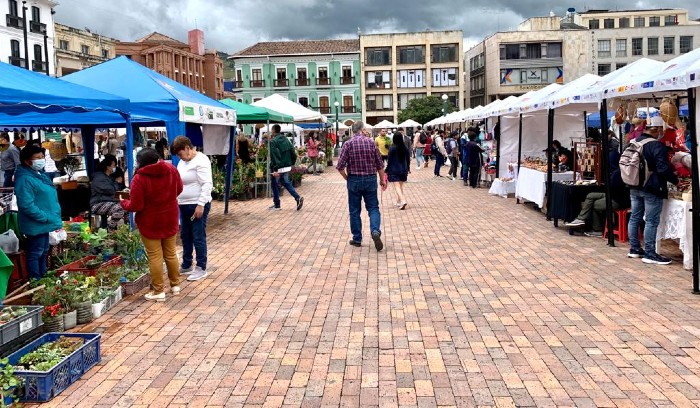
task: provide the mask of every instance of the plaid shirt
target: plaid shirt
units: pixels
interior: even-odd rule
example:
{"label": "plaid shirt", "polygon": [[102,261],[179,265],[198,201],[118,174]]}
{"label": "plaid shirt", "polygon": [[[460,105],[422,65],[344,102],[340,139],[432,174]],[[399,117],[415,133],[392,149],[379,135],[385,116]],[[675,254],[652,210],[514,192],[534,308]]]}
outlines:
{"label": "plaid shirt", "polygon": [[373,139],[364,136],[360,134],[355,134],[352,139],[343,144],[337,166],[335,167],[339,170],[347,169],[348,175],[373,175],[384,168],[384,164],[381,155]]}

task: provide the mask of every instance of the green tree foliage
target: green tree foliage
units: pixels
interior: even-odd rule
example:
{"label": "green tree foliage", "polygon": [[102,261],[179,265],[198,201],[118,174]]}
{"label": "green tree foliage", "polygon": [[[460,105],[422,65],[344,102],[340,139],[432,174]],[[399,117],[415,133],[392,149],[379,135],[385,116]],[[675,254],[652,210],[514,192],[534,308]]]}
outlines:
{"label": "green tree foliage", "polygon": [[[406,120],[411,119],[423,124],[443,115],[442,109],[443,103],[440,96],[427,96],[423,98],[418,98],[410,100],[407,108],[399,112],[397,121],[402,122]],[[448,100],[446,104],[447,109],[446,113],[451,113],[457,110],[455,106]]]}

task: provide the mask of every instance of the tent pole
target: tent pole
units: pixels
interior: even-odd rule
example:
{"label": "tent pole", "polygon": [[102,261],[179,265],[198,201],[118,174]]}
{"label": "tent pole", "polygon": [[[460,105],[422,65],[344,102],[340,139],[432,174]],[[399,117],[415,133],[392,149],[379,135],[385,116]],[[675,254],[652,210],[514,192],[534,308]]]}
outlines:
{"label": "tent pole", "polygon": [[[127,167],[128,182],[130,186],[133,179],[134,167],[134,158],[133,154],[134,148],[134,135],[137,125],[133,124],[129,115],[125,115],[126,123],[126,147],[125,156]],[[133,230],[135,226],[134,217],[134,213],[129,213],[129,221],[131,229]],[[126,185],[126,179],[125,182]]]}
{"label": "tent pole", "polygon": [[588,140],[588,135],[587,116],[587,112],[585,111],[584,110],[583,115],[584,133],[585,139]]}
{"label": "tent pole", "polygon": [[[523,116],[521,112],[519,115],[518,143],[518,151],[517,164],[518,178],[520,174],[521,161],[522,149],[522,118]],[[516,201],[519,205],[520,201],[519,198],[516,197]]]}
{"label": "tent pole", "polygon": [[700,275],[699,271],[700,267],[700,245],[696,240],[699,235],[696,231],[700,231],[700,168],[698,154],[697,101],[696,87],[688,90],[689,127],[691,142],[692,180],[692,225],[694,233],[692,249],[693,253],[693,294],[700,294]]}
{"label": "tent pole", "polygon": [[[270,134],[271,136],[270,122],[268,118],[267,123],[267,134],[268,132],[267,139],[267,189],[266,187],[267,194],[267,198],[270,198],[271,190],[271,186],[270,163],[270,157],[271,159],[270,150]],[[262,141],[262,137],[261,135],[261,139]]]}
{"label": "tent pole", "polygon": [[235,155],[234,148],[235,144],[236,132],[236,127],[232,125],[230,129],[229,144],[229,151],[227,156],[226,175],[226,185],[224,195],[225,204],[224,205],[224,214],[228,214],[229,210],[229,204],[231,185],[232,180]]}
{"label": "tent pole", "polygon": [[501,143],[501,130],[500,121],[501,117],[499,115],[497,122],[498,132],[494,132],[494,140],[496,143],[496,178],[500,177],[500,165]]}
{"label": "tent pole", "polygon": [[[601,151],[602,175],[603,181],[605,188],[606,212],[606,220],[608,227],[608,246],[615,247],[614,236],[612,232],[613,227],[613,215],[610,177],[609,156],[609,141],[607,135],[608,124],[607,111],[607,99],[603,99],[601,103],[600,113],[601,117],[601,127],[606,131],[602,138],[602,153]],[[620,145],[622,145],[622,129],[620,126]],[[626,220],[619,220],[619,222],[626,222]]]}
{"label": "tent pole", "polygon": [[[547,209],[547,220],[551,220],[550,212],[551,204],[551,194],[553,175],[553,171],[552,166],[553,164],[552,155],[553,154],[549,153],[547,159],[547,180],[546,185]],[[548,131],[547,152],[551,147],[554,139],[554,109],[548,109]]]}

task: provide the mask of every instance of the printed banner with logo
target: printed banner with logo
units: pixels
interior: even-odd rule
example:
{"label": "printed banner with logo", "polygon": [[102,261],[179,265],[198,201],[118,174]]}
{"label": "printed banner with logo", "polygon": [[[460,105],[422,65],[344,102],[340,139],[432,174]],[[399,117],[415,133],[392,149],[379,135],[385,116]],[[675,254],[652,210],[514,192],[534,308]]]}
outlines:
{"label": "printed banner with logo", "polygon": [[236,115],[235,110],[215,107],[188,102],[180,101],[179,104],[179,119],[181,122],[218,125],[235,126],[236,122]]}

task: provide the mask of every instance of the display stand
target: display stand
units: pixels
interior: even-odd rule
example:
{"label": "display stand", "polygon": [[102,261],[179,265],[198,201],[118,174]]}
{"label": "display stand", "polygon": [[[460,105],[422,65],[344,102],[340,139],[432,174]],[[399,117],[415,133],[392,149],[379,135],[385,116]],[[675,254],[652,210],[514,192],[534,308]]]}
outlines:
{"label": "display stand", "polygon": [[602,147],[600,143],[594,142],[574,142],[574,169],[573,180],[575,184],[578,176],[582,181],[595,181],[595,184],[601,184],[601,169]]}

